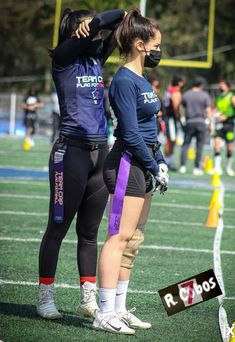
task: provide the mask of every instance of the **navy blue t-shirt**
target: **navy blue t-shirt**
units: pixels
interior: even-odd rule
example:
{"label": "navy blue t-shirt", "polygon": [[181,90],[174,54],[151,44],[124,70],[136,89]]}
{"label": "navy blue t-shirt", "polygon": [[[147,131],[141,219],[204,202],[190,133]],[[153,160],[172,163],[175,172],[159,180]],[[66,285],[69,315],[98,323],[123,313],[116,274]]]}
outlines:
{"label": "navy blue t-shirt", "polygon": [[[52,54],[52,74],[58,95],[61,115],[61,134],[73,138],[97,141],[107,139],[107,124],[103,105],[104,93],[104,87],[101,68],[115,47],[113,43],[113,32],[117,26],[123,19],[125,12],[122,10],[109,10],[99,14],[93,19],[89,25],[90,29],[89,33],[89,37],[77,39],[76,36],[66,40],[55,49]],[[101,53],[97,56],[92,56],[87,53],[87,48],[92,46],[92,40],[101,29],[111,30],[112,32],[103,42],[103,48]]]}
{"label": "navy blue t-shirt", "polygon": [[162,106],[156,93],[152,89],[151,85],[146,78],[138,75],[125,67],[121,67],[113,78],[109,93],[110,103],[116,117],[118,124],[114,134],[116,137],[122,139],[127,147],[127,150],[132,153],[133,156],[140,161],[143,166],[150,171],[153,175],[157,174],[159,170],[158,163],[164,160],[160,151],[158,152],[157,161],[153,158],[146,144],[152,145],[157,143],[157,136],[156,115]]}
{"label": "navy blue t-shirt", "polygon": [[107,138],[107,125],[104,113],[103,101],[104,93],[104,87],[100,61],[101,60],[83,56],[78,56],[74,63],[65,68],[59,68],[53,67],[53,77],[55,84],[56,84],[60,107],[62,114],[61,119],[61,134],[66,136],[84,139],[94,140],[98,138]]}

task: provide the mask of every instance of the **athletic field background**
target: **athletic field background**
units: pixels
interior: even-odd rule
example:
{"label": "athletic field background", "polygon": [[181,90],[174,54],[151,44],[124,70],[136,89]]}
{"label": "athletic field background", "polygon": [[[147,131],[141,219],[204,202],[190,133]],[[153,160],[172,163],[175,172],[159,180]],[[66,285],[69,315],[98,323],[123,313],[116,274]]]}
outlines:
{"label": "athletic field background", "polygon": [[[205,228],[204,224],[208,214],[208,207],[213,189],[210,184],[211,176],[194,177],[191,173],[193,163],[189,161],[189,172],[185,175],[171,172],[169,189],[166,196],[154,195],[149,219],[145,231],[145,242],[138,255],[130,283],[128,298],[128,309],[135,307],[137,316],[152,323],[152,329],[146,331],[136,330],[136,334],[131,337],[96,331],[92,329],[92,321],[75,315],[80,295],[76,262],[76,240],[75,227],[73,223],[62,245],[57,271],[56,281],[58,285],[56,292],[56,300],[58,308],[63,314],[63,319],[55,321],[48,321],[38,318],[36,314],[39,245],[47,223],[49,189],[47,175],[48,158],[51,147],[49,141],[37,139],[35,148],[27,152],[23,150],[23,139],[0,138],[0,145],[0,306],[0,340],[5,342],[58,341],[125,341],[204,342],[221,341],[218,317],[219,304],[217,298],[202,303],[170,317],[166,313],[157,291],[168,286],[214,267],[213,260],[213,245],[216,229]],[[223,174],[222,179],[225,186],[224,207],[224,227],[220,249],[222,264],[222,270],[226,296],[224,304],[230,327],[235,318],[235,179]],[[99,248],[105,239],[108,221],[104,218],[99,231]]]}

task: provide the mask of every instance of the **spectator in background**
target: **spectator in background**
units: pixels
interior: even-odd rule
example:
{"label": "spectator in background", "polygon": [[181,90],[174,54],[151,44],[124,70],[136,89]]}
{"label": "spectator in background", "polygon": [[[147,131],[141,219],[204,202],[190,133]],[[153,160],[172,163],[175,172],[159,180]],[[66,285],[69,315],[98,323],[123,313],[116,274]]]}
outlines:
{"label": "spectator in background", "polygon": [[24,110],[25,114],[24,115],[24,124],[26,128],[25,140],[24,147],[25,149],[29,149],[35,145],[34,141],[31,137],[35,134],[36,128],[35,126],[37,121],[37,109],[39,108],[43,108],[44,104],[40,99],[37,94],[37,91],[33,86],[28,92],[27,96],[26,96],[21,104],[21,106]]}
{"label": "spectator in background", "polygon": [[218,174],[222,175],[221,160],[221,154],[222,140],[225,140],[226,144],[227,154],[227,160],[226,171],[229,176],[234,176],[234,172],[232,168],[232,156],[233,152],[234,132],[235,106],[235,94],[231,91],[229,82],[224,80],[219,82],[219,86],[221,93],[216,100],[216,111],[215,116],[216,120],[215,129],[215,139],[214,154],[215,170]]}
{"label": "spectator in background", "polygon": [[195,166],[193,172],[194,175],[199,176],[203,175],[203,172],[200,166],[202,155],[202,151],[206,136],[207,129],[206,120],[211,119],[211,100],[207,92],[203,91],[204,80],[201,78],[196,78],[193,83],[192,88],[184,93],[182,100],[182,104],[185,109],[185,117],[186,121],[184,142],[182,147],[181,158],[181,164],[179,172],[183,174],[186,172],[186,168],[187,152],[192,139],[194,136],[196,139],[196,153]]}
{"label": "spectator in background", "polygon": [[176,171],[174,160],[174,151],[177,135],[177,123],[180,119],[180,106],[182,98],[181,90],[184,85],[184,81],[182,77],[178,75],[174,75],[173,77],[171,86],[168,87],[164,95],[163,102],[167,118],[167,140],[165,146],[165,156],[168,166],[171,171]]}
{"label": "spectator in background", "polygon": [[53,144],[58,137],[59,137],[61,122],[60,111],[58,98],[57,93],[55,89],[54,88],[51,95],[52,105],[52,117],[53,131],[51,141]]}
{"label": "spectator in background", "polygon": [[166,118],[164,114],[163,107],[163,103],[162,99],[160,95],[160,82],[158,76],[154,73],[149,73],[147,76],[147,78],[151,85],[153,90],[158,96],[159,99],[161,103],[161,109],[157,114],[157,123],[158,135],[161,131],[165,136],[166,132]]}

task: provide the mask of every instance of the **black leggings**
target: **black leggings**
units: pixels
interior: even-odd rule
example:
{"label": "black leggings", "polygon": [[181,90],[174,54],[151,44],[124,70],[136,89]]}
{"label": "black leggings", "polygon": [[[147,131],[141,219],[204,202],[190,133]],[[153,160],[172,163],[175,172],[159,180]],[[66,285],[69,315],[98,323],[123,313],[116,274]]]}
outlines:
{"label": "black leggings", "polygon": [[77,257],[78,269],[80,276],[96,276],[97,250],[97,235],[99,226],[101,221],[108,197],[108,192],[104,183],[102,173],[103,163],[108,152],[106,145],[102,149],[91,151],[87,150],[80,147],[68,146],[64,159],[64,219],[63,223],[56,223],[54,220],[54,206],[53,202],[54,194],[54,186],[53,159],[54,151],[61,147],[58,143],[55,143],[50,157],[49,166],[50,190],[50,195],[49,216],[47,228],[41,243],[39,258],[39,276],[45,278],[53,278],[55,275],[59,252],[62,241],[65,236],[76,213],[77,213],[76,231],[78,239],[77,250]]}
{"label": "black leggings", "polygon": [[190,144],[193,137],[196,137],[196,152],[195,167],[199,168],[202,156],[202,150],[205,142],[206,132],[206,125],[202,123],[194,123],[190,124],[187,124],[185,128],[185,133],[184,142],[182,147],[181,158],[181,165],[185,165],[186,164],[187,156],[187,152]]}

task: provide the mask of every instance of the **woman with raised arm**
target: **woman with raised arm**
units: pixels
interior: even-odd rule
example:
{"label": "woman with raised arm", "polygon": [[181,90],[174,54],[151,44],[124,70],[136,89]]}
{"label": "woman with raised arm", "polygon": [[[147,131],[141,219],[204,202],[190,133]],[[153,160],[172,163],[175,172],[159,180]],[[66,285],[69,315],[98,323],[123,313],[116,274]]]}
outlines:
{"label": "woman with raised arm", "polygon": [[[61,127],[59,139],[55,142],[49,159],[50,201],[48,225],[40,246],[39,265],[39,295],[37,311],[41,317],[49,319],[62,318],[55,305],[54,296],[54,282],[60,246],[76,214],[77,215],[76,230],[78,239],[77,250],[77,260],[81,289],[81,301],[79,312],[84,315],[93,317],[98,308],[96,299],[97,233],[107,201],[108,193],[103,180],[102,172],[103,162],[108,153],[107,142],[107,124],[105,116],[103,103],[104,87],[101,69],[103,65],[116,46],[112,42],[113,32],[122,20],[125,14],[124,10],[110,10],[96,15],[91,11],[84,10],[74,11],[70,9],[65,9],[60,24],[58,46],[51,52],[52,62],[52,73],[59,100],[61,119]],[[110,30],[111,34],[106,39],[102,41],[100,30]]]}

